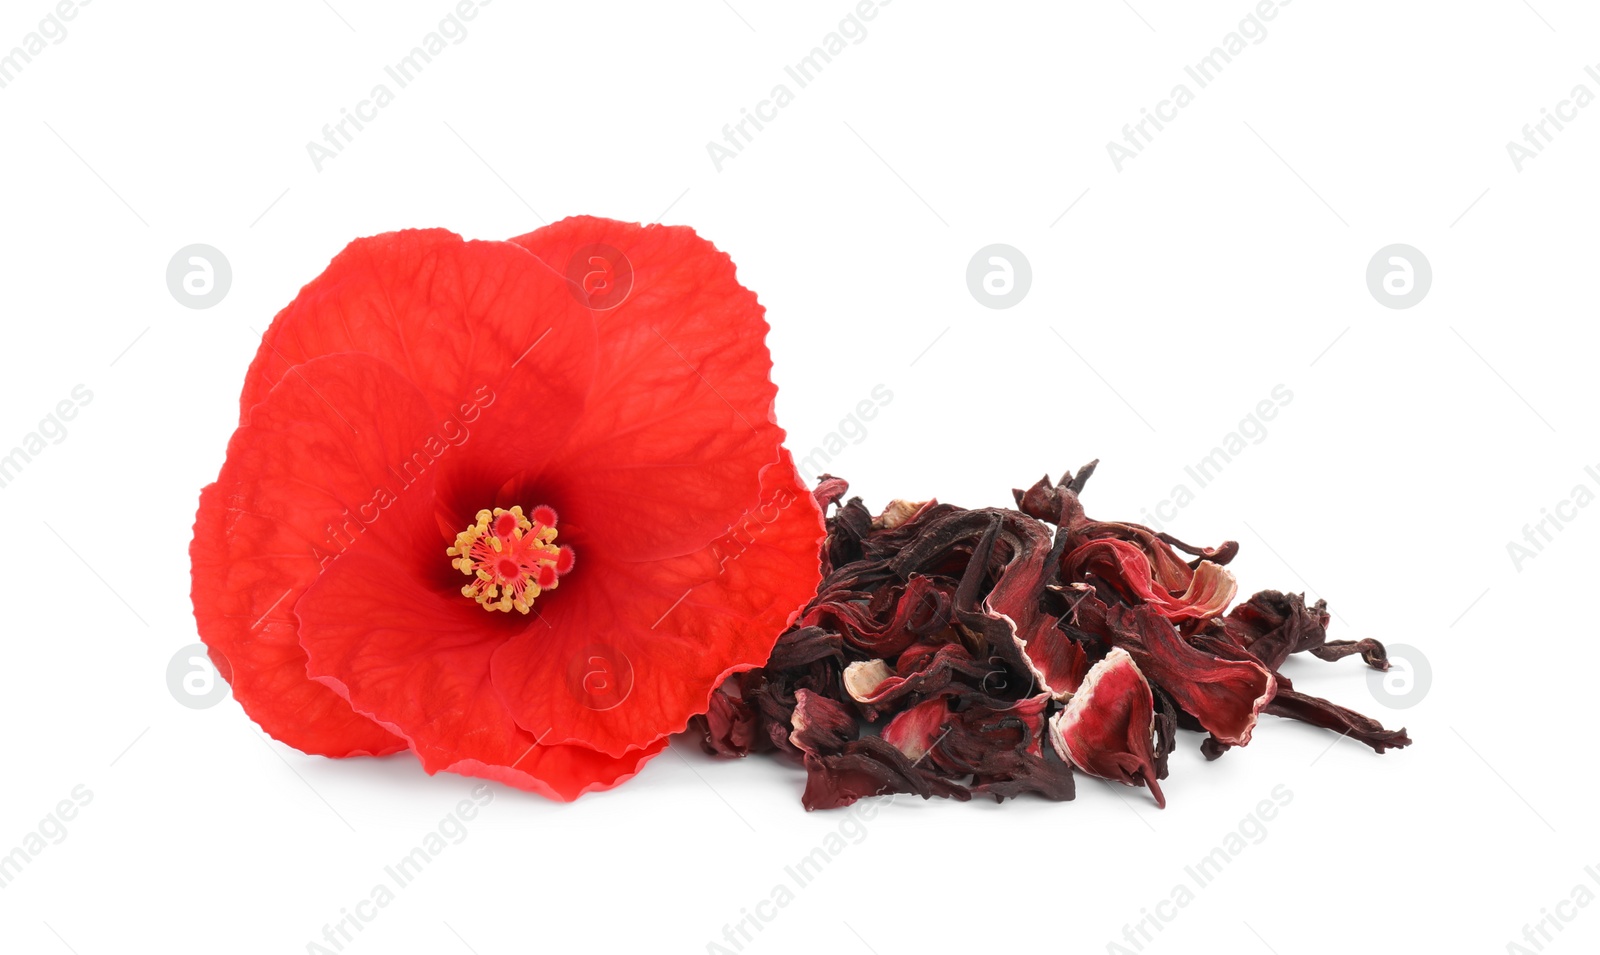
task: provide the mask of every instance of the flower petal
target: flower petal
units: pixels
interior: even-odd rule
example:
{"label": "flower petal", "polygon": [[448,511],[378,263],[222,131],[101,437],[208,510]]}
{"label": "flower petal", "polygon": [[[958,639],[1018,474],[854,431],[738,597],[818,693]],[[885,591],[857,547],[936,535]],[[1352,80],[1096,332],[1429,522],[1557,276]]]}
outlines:
{"label": "flower petal", "polygon": [[[443,229],[391,232],[354,241],[272,321],[250,369],[241,397],[241,418],[298,364],[323,355],[358,351],[388,362],[420,390],[439,429],[436,447],[471,442],[470,454],[453,455],[452,467],[470,467],[490,490],[516,471],[543,468],[579,416],[598,363],[593,313],[571,296],[565,280],[514,243],[467,241]],[[466,506],[469,515],[488,502],[477,500]]]}
{"label": "flower petal", "polygon": [[384,512],[374,490],[391,482],[388,473],[427,428],[429,409],[417,390],[384,363],[358,355],[336,355],[302,364],[253,409],[249,421],[235,432],[217,482],[203,491],[191,549],[194,608],[199,632],[215,658],[221,655],[235,698],[271,736],[309,753],[333,756],[391,753],[403,748],[403,741],[356,712],[332,690],[308,677],[292,608],[336,554]]}
{"label": "flower petal", "polygon": [[1236,658],[1223,657],[1190,644],[1158,610],[1145,604],[1137,607],[1107,606],[1094,596],[1084,596],[1076,603],[1075,618],[1085,629],[1113,645],[1127,650],[1143,673],[1170,694],[1174,701],[1222,743],[1246,746],[1261,714],[1276,693],[1277,683],[1273,674],[1242,650]]}
{"label": "flower petal", "polygon": [[728,534],[693,555],[650,563],[620,563],[604,555],[587,558],[540,607],[541,620],[509,639],[493,657],[494,686],[524,729],[551,732],[550,742],[575,742],[617,757],[684,729],[690,717],[705,711],[714,688],[729,674],[764,664],[777,638],[812,593],[819,578],[818,546],[824,531],[818,511],[785,452],[780,462],[761,472],[766,497]]}
{"label": "flower petal", "polygon": [[[585,747],[559,745],[548,730],[538,735],[520,728],[491,686],[490,667],[493,654],[508,637],[507,626],[542,626],[537,622],[489,615],[473,602],[445,588],[430,588],[426,576],[408,565],[416,547],[444,562],[442,548],[432,547],[426,505],[419,496],[398,502],[408,510],[387,515],[383,525],[339,557],[296,606],[310,674],[344,695],[356,711],[368,715],[408,741],[429,774],[446,771],[487,778],[563,800],[616,785],[635,774],[644,761],[661,751],[662,745],[646,746],[617,759]],[[417,547],[403,546],[408,537]]]}
{"label": "flower petal", "polygon": [[1122,648],[1115,648],[1091,669],[1073,698],[1049,721],[1050,742],[1061,757],[1091,775],[1133,785],[1149,785],[1158,806],[1164,808],[1165,800],[1159,786],[1156,763],[1154,699],[1151,689],[1130,655]]}
{"label": "flower petal", "polygon": [[586,747],[567,745],[540,745],[531,750],[514,766],[485,763],[475,759],[462,760],[447,767],[448,771],[462,775],[489,779],[562,801],[571,801],[584,794],[612,788],[632,778],[648,761],[661,753],[670,742],[665,739],[620,758],[606,756]]}
{"label": "flower petal", "polygon": [[859,729],[856,717],[840,703],[826,696],[802,689],[796,691],[796,706],[791,716],[790,743],[805,754],[815,756],[841,753],[845,745],[859,737]]}
{"label": "flower petal", "polygon": [[[1067,553],[1063,559],[1062,578],[1070,582],[1080,582],[1089,574],[1102,579],[1125,598],[1149,604],[1173,622],[1210,619],[1223,613],[1236,594],[1236,581],[1227,569],[1211,561],[1201,560],[1186,582],[1186,589],[1181,593],[1170,591],[1153,577],[1152,566],[1145,551],[1133,543],[1113,538],[1105,538],[1088,542]],[[1180,564],[1186,574],[1189,570]]]}
{"label": "flower petal", "polygon": [[604,545],[616,560],[644,561],[693,553],[711,542],[759,500],[758,471],[775,460],[784,435],[771,418],[776,389],[770,378],[771,360],[764,341],[769,327],[754,293],[739,284],[730,258],[686,227],[645,226],[589,217],[568,218],[514,240],[557,271],[569,274],[579,297],[591,259],[600,270],[616,267],[609,281],[629,283],[621,301],[604,296],[594,301],[604,364],[597,375],[586,411],[561,454],[583,493],[569,493],[564,516]]}
{"label": "flower petal", "polygon": [[936,695],[901,711],[882,728],[880,736],[913,761],[921,760],[940,739],[942,728],[951,713],[949,699],[942,695]]}

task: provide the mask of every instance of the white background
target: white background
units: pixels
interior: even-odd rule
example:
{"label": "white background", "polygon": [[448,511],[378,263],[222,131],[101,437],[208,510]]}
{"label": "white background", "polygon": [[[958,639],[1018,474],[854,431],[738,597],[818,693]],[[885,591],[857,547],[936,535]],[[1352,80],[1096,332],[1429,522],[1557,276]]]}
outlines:
{"label": "white background", "polygon": [[[1292,663],[1297,685],[1411,730],[1416,746],[1381,756],[1322,731],[1267,717],[1250,747],[1207,765],[1185,733],[1159,812],[1146,794],[1082,778],[1073,804],[895,801],[758,935],[745,952],[1107,951],[1276,787],[1293,792],[1291,805],[1143,949],[1160,952],[1502,951],[1600,865],[1590,784],[1597,652],[1591,603],[1600,508],[1584,509],[1519,569],[1506,546],[1594,477],[1594,271],[1600,104],[1585,109],[1519,173],[1505,147],[1600,65],[1600,13],[1576,1],[1292,3],[1203,91],[1184,75],[1252,9],[1250,2],[893,3],[719,173],[706,150],[853,8],[838,2],[494,3],[320,173],[305,150],[453,8],[447,0],[131,4],[97,0],[0,92],[0,450],[18,442],[80,383],[94,398],[1,493],[0,854],[11,851],[79,784],[94,800],[0,894],[0,947],[15,952],[305,952],[471,791],[473,781],[424,775],[409,758],[332,762],[266,740],[231,700],[198,712],[175,703],[164,678],[172,654],[194,641],[186,551],[198,491],[220,467],[243,374],[267,321],[353,236],[438,224],[475,238],[505,238],[573,213],[691,224],[730,253],[769,311],[781,419],[803,455],[881,383],[894,399],[830,465],[876,508],[895,495],[1003,505],[1011,488],[1101,458],[1085,499],[1095,517],[1141,520],[1280,383],[1294,398],[1167,526],[1193,543],[1240,539],[1240,589],[1300,589],[1331,602],[1335,638],[1373,637],[1414,647],[1407,694],[1375,695],[1357,661]],[[505,789],[345,952],[704,951],[847,817],[801,810],[802,773],[768,758],[717,763],[683,740],[624,787],[565,806]],[[233,264],[232,290],[210,310],[184,308],[164,283],[168,259],[191,242],[215,245]],[[968,258],[991,242],[1016,246],[1032,262],[1032,289],[1013,309],[984,308],[965,287]],[[1432,291],[1411,309],[1388,309],[1367,290],[1367,260],[1391,242],[1417,246],[1433,264]],[[1183,81],[1196,99],[1119,174],[1105,147]],[[1560,906],[1571,919],[1546,951],[1594,950],[1600,907]],[[34,31],[50,0],[4,0],[0,52]]]}

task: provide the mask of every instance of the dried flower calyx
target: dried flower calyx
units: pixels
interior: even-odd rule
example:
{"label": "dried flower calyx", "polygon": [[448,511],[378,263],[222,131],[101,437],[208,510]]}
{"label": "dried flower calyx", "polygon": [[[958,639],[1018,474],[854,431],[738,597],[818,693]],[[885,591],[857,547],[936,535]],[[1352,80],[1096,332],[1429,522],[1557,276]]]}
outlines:
{"label": "dried flower calyx", "polygon": [[1237,589],[1228,565],[1239,545],[1198,548],[1142,525],[1091,520],[1078,497],[1096,464],[1015,493],[1018,509],[965,509],[937,502],[894,501],[875,518],[856,497],[840,505],[848,484],[824,475],[814,495],[829,516],[818,592],[778,641],[765,667],[730,676],[713,695],[709,710],[692,723],[708,753],[729,758],[774,751],[802,764],[808,775],[802,801],[807,809],[843,807],[862,797],[895,793],[1000,800],[1029,792],[1059,801],[1074,798],[1073,771],[1150,789],[1159,806],[1178,727],[1208,732],[1201,750],[1211,759],[1249,742],[1262,713],[1306,722],[1351,736],[1378,751],[1410,745],[1407,735],[1328,701],[1297,692],[1279,670],[1291,654],[1305,652],[1331,662],[1355,654],[1375,670],[1389,667],[1378,640],[1328,641],[1326,604],[1307,605],[1302,596],[1265,590],[1228,610]]}

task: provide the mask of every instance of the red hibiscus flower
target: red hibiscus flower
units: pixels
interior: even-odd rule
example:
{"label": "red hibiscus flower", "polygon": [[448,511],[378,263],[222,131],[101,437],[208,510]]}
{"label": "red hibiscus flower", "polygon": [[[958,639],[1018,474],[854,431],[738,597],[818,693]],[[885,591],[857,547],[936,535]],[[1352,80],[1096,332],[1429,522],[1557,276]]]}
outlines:
{"label": "red hibiscus flower", "polygon": [[626,781],[707,703],[724,676],[760,665],[819,579],[820,512],[796,473],[775,420],[763,307],[736,280],[732,261],[690,230],[573,217],[510,242],[469,242],[442,230],[399,232],[354,242],[272,322],[245,380],[239,424],[217,481],[203,490],[191,550],[197,628],[242,707],[271,735],[308,753],[337,757],[415,751],[427,772],[455,771],[566,799]]}

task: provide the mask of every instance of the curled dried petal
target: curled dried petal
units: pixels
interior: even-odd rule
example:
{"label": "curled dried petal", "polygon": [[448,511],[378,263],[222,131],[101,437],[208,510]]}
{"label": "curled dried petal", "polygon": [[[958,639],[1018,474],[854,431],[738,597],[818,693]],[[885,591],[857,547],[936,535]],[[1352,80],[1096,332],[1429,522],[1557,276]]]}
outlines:
{"label": "curled dried petal", "polygon": [[857,738],[859,731],[856,719],[844,706],[825,696],[800,688],[796,693],[796,705],[791,715],[791,732],[788,740],[799,750],[813,756],[840,753],[847,743]]}
{"label": "curled dried petal", "polygon": [[1177,704],[1220,740],[1233,745],[1246,745],[1262,711],[1276,692],[1276,677],[1263,666],[1241,652],[1241,659],[1226,659],[1189,644],[1165,617],[1148,607],[1108,607],[1091,596],[1079,602],[1079,620],[1111,644],[1126,649],[1146,675],[1169,693]]}
{"label": "curled dried petal", "polygon": [[925,799],[934,796],[950,797],[965,801],[971,794],[963,787],[943,779],[931,771],[921,768],[886,741],[876,737],[865,737],[847,744],[843,753],[827,756],[808,756],[805,761],[807,780],[801,803],[808,810],[848,807],[862,797],[904,793],[918,795]]}
{"label": "curled dried petal", "polygon": [[1132,785],[1149,786],[1158,806],[1164,808],[1165,800],[1158,783],[1155,750],[1155,701],[1149,686],[1130,654],[1118,647],[1090,669],[1079,690],[1049,724],[1051,742],[1060,756],[1088,774]]}

